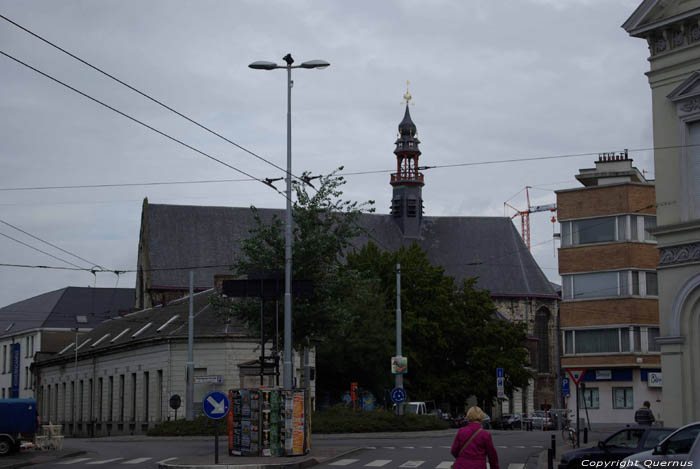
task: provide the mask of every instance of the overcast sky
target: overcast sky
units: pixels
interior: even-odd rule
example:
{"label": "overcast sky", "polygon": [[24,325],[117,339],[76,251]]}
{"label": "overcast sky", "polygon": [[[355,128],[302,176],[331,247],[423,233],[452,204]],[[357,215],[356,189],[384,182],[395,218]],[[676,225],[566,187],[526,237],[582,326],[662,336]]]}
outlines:
{"label": "overcast sky", "polygon": [[[293,172],[326,173],[343,164],[347,172],[391,169],[395,164],[393,144],[403,112],[402,96],[410,79],[411,113],[422,143],[421,165],[440,165],[650,148],[652,144],[650,92],[644,72],[648,70],[646,42],[628,37],[621,26],[641,0],[325,1],[63,1],[3,0],[0,13],[281,166],[286,162],[286,72],[250,70],[247,65],[256,60],[278,61],[290,51],[298,62],[322,58],[333,64],[325,70],[294,71],[293,106]],[[133,270],[136,265],[142,200],[171,204],[284,207],[284,199],[259,182],[241,182],[87,189],[7,191],[22,187],[239,179],[243,176],[126,119],[0,55],[0,219],[108,269]],[[423,193],[426,215],[504,216],[504,202],[530,184],[533,204],[554,203],[556,189],[575,187],[578,168],[593,167],[594,155],[533,161],[427,170]],[[0,50],[256,177],[278,177],[281,172],[201,130],[45,44],[4,20],[0,20]],[[0,266],[0,306],[63,287],[95,285],[90,273]],[[376,200],[378,213],[387,213],[391,196],[388,173],[349,176],[344,195],[353,200]],[[549,212],[531,216],[533,253],[549,279],[559,282]],[[0,235],[0,264],[68,266],[60,262]],[[0,223],[0,232],[82,266],[90,266]],[[653,179],[652,151],[634,151],[635,165]],[[117,285],[115,274],[99,273],[95,284],[104,287]],[[135,275],[126,273],[118,278],[119,287],[134,287]],[[525,209],[523,192],[509,202]]]}

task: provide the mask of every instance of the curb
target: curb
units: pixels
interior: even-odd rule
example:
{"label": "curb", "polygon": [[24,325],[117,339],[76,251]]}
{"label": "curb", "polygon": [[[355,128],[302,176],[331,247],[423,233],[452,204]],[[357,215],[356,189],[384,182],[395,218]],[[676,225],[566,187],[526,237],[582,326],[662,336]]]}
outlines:
{"label": "curb", "polygon": [[[164,463],[158,465],[159,469],[237,469],[306,469],[317,465],[321,463],[316,457],[312,457],[293,463],[285,463],[237,464],[172,464]],[[355,452],[365,449],[364,447],[356,447],[332,457],[322,461],[324,464],[332,462]]]}
{"label": "curb", "polygon": [[0,465],[0,469],[13,469],[31,466],[34,465],[48,463],[85,454],[86,454],[86,451],[80,450],[76,450],[72,452],[62,455],[61,456],[51,460],[46,460],[38,461],[34,462],[30,460],[13,463],[10,463],[6,465]]}

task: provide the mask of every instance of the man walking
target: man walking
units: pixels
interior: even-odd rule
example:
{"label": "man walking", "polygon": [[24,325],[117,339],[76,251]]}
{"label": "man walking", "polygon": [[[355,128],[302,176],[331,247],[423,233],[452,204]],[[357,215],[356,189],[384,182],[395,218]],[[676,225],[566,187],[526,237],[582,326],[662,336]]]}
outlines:
{"label": "man walking", "polygon": [[635,412],[635,416],[634,418],[636,423],[641,426],[649,426],[651,425],[656,421],[650,408],[650,401],[645,401],[642,407]]}

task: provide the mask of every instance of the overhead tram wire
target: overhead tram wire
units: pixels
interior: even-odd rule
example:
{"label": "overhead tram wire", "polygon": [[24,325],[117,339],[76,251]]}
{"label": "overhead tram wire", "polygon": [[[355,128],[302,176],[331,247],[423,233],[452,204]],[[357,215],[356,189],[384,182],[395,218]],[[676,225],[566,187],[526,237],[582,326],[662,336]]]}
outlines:
{"label": "overhead tram wire", "polygon": [[[107,77],[126,87],[167,110],[175,114],[200,128],[221,139],[256,158],[272,166],[286,174],[287,170],[283,168],[271,161],[259,155],[193,119],[170,106],[127,83],[122,80],[79,57],[45,38],[1,14],[0,18],[8,22],[45,43]],[[300,181],[305,182],[303,178],[298,177],[291,173],[290,175]]]}
{"label": "overhead tram wire", "polygon": [[199,184],[216,183],[247,182],[259,181],[254,178],[247,178],[245,179],[228,179],[206,180],[182,181],[149,182],[139,183],[125,183],[103,184],[66,185],[58,186],[44,186],[22,187],[0,188],[0,191],[18,191],[41,190],[83,189],[86,188],[103,188],[126,187],[161,186],[162,185]]}
{"label": "overhead tram wire", "polygon": [[83,92],[32,66],[5,52],[0,49],[1,54],[27,68],[69,89],[94,102],[95,102],[120,115],[147,128],[152,131],[197,153],[223,165],[239,173],[256,180],[270,187],[276,192],[286,199],[286,195],[269,184],[262,179],[256,177],[211,155],[168,134],[130,115]]}
{"label": "overhead tram wire", "polygon": [[95,263],[62,248],[53,244],[30,233],[24,230],[1,219],[0,218],[0,223],[4,224],[32,238],[50,246],[62,252],[78,259],[90,265],[98,267],[104,271],[104,267],[99,264]]}
{"label": "overhead tram wire", "polygon": [[55,259],[72,266],[77,268],[79,270],[91,271],[91,269],[87,269],[77,265],[71,262],[49,253],[17,239],[4,233],[0,232],[0,236],[3,236],[9,239],[32,249]]}

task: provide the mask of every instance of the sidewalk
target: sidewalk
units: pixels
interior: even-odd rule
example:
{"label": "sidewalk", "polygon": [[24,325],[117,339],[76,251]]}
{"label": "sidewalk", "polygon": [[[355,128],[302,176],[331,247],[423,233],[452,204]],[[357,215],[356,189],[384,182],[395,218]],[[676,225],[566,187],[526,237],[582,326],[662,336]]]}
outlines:
{"label": "sidewalk", "polygon": [[[620,427],[615,428],[609,427],[611,428],[599,429],[593,429],[588,435],[588,443],[583,443],[583,432],[580,448],[595,447],[599,441],[604,439],[612,433],[620,429]],[[563,454],[579,448],[574,448],[569,444],[562,441],[558,434],[556,445],[556,453],[553,462],[553,468],[557,469],[560,459]],[[526,469],[547,468],[548,466],[548,450],[546,449],[539,453],[538,458],[531,458],[526,465]]]}
{"label": "sidewalk", "polygon": [[57,451],[26,451],[12,454],[12,455],[0,458],[0,469],[12,469],[41,464],[53,462],[61,459],[73,457],[85,454],[85,451],[67,448]]}
{"label": "sidewalk", "polygon": [[[219,465],[214,465],[214,455],[200,456],[180,457],[176,463],[160,463],[158,468],[167,469],[240,469],[303,469],[323,463],[327,463],[358,451],[364,448],[348,448],[318,447],[311,450],[308,455],[293,457],[242,457],[219,454]],[[222,448],[222,454],[226,449]]]}

